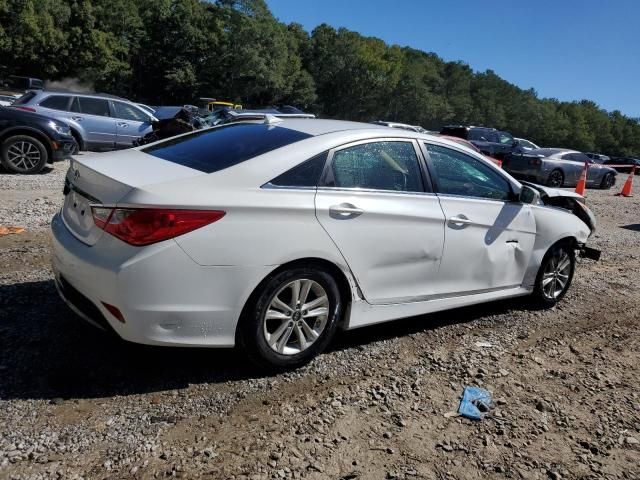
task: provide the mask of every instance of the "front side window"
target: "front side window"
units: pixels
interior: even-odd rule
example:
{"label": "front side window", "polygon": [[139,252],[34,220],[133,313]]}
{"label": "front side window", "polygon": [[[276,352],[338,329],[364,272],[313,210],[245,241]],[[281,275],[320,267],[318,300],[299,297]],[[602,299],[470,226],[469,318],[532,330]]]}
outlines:
{"label": "front side window", "polygon": [[110,117],[108,101],[104,99],[85,97],[76,97],[72,103],[71,110],[75,112],[91,115]]}
{"label": "front side window", "polygon": [[412,142],[392,141],[380,141],[367,143],[345,148],[334,153],[330,173],[330,177],[327,181],[327,185],[339,188],[353,188],[408,192],[424,192],[418,159]]}
{"label": "front side window", "polygon": [[501,132],[497,135],[499,135],[499,143],[507,145],[513,144],[514,140],[513,136],[510,134],[506,132]]}
{"label": "front side window", "polygon": [[432,144],[425,144],[437,179],[438,193],[501,200],[509,200],[512,195],[509,182],[490,167],[482,162],[470,156],[452,149]]}
{"label": "front side window", "polygon": [[131,105],[121,102],[113,101],[114,111],[114,115],[116,118],[134,121],[144,122],[148,121],[148,115],[145,114],[137,108]]}
{"label": "front side window", "polygon": [[40,104],[43,107],[58,110],[64,111],[68,110],[69,105],[70,101],[70,97],[61,95],[52,95],[43,100]]}

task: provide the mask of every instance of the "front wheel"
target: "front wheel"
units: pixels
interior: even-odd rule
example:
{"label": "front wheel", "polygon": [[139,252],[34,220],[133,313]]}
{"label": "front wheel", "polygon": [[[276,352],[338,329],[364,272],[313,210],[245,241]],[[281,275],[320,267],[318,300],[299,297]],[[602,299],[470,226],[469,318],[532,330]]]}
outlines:
{"label": "front wheel", "polygon": [[615,178],[614,174],[610,173],[607,173],[603,178],[601,182],[601,189],[610,189],[615,183]]}
{"label": "front wheel", "polygon": [[536,280],[533,296],[536,302],[541,306],[547,308],[551,307],[558,303],[564,296],[568,290],[572,280],[575,268],[575,252],[570,244],[560,244],[552,247],[547,253],[543,259]]}
{"label": "front wheel", "polygon": [[48,153],[44,145],[36,138],[26,135],[16,135],[5,140],[0,149],[0,159],[3,165],[9,172],[21,174],[32,174],[39,173],[45,166],[48,160]]}
{"label": "front wheel", "polygon": [[261,285],[253,304],[248,305],[239,326],[240,342],[251,359],[259,366],[280,369],[296,368],[307,363],[324,350],[334,335],[342,310],[342,305],[339,290],[335,280],[330,274],[321,269],[300,267],[278,273]]}

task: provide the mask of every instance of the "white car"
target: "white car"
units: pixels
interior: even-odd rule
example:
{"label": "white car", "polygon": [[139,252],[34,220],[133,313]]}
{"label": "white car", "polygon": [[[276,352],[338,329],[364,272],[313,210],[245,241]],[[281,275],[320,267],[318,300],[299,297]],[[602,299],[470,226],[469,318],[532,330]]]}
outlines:
{"label": "white car", "polygon": [[554,305],[567,292],[574,272],[576,251],[595,252],[584,247],[595,222],[580,196],[557,190],[524,186],[475,151],[441,137],[368,124],[316,119],[278,118],[266,114],[262,119],[238,122],[191,133],[125,151],[88,155],[73,159],[66,178],[64,207],[53,219],[53,263],[58,289],[70,307],[86,320],[129,341],[155,345],[229,347],[240,344],[256,362],[276,367],[296,367],[310,360],[327,346],[337,327],[347,329],[504,298],[532,295],[545,305]]}

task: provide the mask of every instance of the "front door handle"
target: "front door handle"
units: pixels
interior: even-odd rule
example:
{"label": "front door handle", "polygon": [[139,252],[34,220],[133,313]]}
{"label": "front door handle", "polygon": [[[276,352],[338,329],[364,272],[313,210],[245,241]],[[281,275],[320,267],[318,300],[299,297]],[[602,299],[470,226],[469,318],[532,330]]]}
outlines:
{"label": "front door handle", "polygon": [[119,127],[123,128],[127,128],[129,125],[129,124],[124,122],[120,122],[116,125]]}
{"label": "front door handle", "polygon": [[71,116],[72,120],[77,121],[82,121],[83,119],[83,117],[77,116]]}
{"label": "front door handle", "polygon": [[448,222],[451,224],[460,225],[464,225],[473,224],[474,222],[466,217],[465,215],[461,214],[458,215],[453,217],[449,217]]}
{"label": "front door handle", "polygon": [[364,210],[361,209],[352,204],[348,203],[343,203],[338,205],[334,205],[329,208],[329,213],[332,218],[337,219],[350,219],[355,218],[363,214]]}

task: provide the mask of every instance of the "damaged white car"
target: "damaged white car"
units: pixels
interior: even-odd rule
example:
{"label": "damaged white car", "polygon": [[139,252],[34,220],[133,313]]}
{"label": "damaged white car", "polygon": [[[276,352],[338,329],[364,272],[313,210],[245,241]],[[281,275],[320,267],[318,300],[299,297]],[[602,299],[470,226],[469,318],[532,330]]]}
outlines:
{"label": "damaged white car", "polygon": [[255,119],[203,130],[126,151],[85,156],[73,160],[66,179],[64,206],[52,221],[56,283],[63,298],[81,317],[130,341],[155,345],[229,347],[239,344],[262,365],[293,368],[309,361],[326,347],[337,328],[353,329],[376,323],[504,298],[530,295],[549,307],[561,299],[571,284],[577,251],[596,259],[598,252],[584,246],[596,223],[581,197],[552,189],[522,184],[474,151],[437,136],[379,126],[339,121],[257,115]]}

